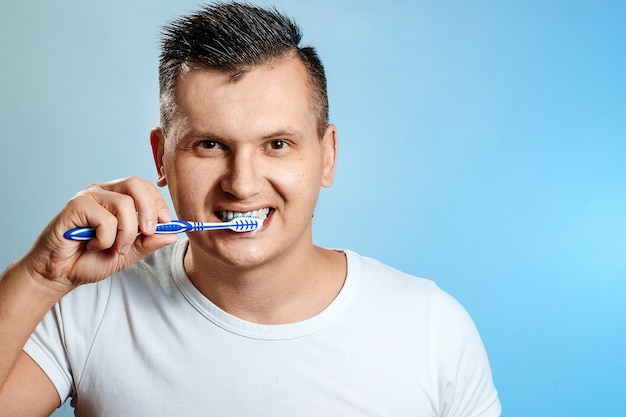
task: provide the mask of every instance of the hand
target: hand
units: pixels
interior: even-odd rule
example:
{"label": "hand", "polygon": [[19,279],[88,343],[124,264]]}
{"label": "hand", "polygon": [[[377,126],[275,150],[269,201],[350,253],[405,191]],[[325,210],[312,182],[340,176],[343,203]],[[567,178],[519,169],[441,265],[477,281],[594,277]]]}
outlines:
{"label": "hand", "polygon": [[[171,221],[171,216],[167,206],[160,193],[151,182],[135,177],[91,185],[76,195],[46,228],[28,253],[20,260],[33,277],[41,278],[48,284],[52,284],[62,292],[68,292],[79,285],[98,281],[126,268],[161,247],[174,243],[177,239],[176,235],[154,234],[156,223]],[[96,228],[96,237],[88,242],[78,242],[65,239],[62,234],[70,229],[85,226]],[[137,235],[138,230],[142,233]]]}

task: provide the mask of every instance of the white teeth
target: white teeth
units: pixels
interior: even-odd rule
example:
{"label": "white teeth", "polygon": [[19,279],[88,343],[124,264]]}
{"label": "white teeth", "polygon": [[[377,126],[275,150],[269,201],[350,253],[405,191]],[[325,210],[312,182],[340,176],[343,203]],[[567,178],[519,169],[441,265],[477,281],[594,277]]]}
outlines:
{"label": "white teeth", "polygon": [[252,217],[260,219],[261,221],[265,221],[269,213],[270,209],[268,208],[264,208],[262,209],[245,212],[221,211],[217,212],[217,215],[224,221],[230,221],[238,217]]}

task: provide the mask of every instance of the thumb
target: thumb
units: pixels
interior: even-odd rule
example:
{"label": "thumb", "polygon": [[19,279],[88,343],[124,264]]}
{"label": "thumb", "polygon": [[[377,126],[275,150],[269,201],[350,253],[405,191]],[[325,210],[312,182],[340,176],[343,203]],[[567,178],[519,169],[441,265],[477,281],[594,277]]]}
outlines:
{"label": "thumb", "polygon": [[179,236],[175,234],[154,234],[152,235],[139,235],[132,247],[128,248],[127,261],[130,265],[131,264],[153,253],[160,248],[170,245],[176,242]]}

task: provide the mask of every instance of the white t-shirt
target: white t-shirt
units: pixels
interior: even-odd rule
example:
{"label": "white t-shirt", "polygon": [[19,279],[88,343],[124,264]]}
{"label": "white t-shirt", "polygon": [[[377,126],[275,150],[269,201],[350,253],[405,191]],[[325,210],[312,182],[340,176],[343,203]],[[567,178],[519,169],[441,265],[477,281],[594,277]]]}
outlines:
{"label": "white t-shirt", "polygon": [[348,274],[342,291],[322,313],[302,322],[282,325],[261,325],[241,320],[218,308],[195,288],[184,271],[182,261],[188,240],[183,239],[104,281],[80,287],[65,297],[48,313],[24,348],[48,375],[63,399],[72,396],[77,416],[269,416],[330,416],[499,417],[501,409],[481,339],[465,309],[432,282],[408,275],[347,250]]}

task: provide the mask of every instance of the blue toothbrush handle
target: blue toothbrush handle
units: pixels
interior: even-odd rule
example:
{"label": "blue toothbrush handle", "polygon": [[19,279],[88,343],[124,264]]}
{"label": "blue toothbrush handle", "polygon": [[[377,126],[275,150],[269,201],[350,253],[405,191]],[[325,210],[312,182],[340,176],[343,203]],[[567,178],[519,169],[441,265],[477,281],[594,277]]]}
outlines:
{"label": "blue toothbrush handle", "polygon": [[[161,223],[157,224],[155,233],[162,234],[166,234],[181,233],[194,230],[195,226],[192,222],[181,220],[174,220],[167,223]],[[81,241],[87,241],[96,237],[96,232],[95,228],[87,227],[80,227],[71,229],[65,232],[63,236],[68,240]]]}
{"label": "blue toothbrush handle", "polygon": [[94,228],[86,227],[80,227],[78,228],[71,229],[65,232],[63,236],[68,240],[81,241],[86,241],[95,238],[96,232]]}

